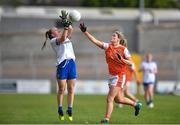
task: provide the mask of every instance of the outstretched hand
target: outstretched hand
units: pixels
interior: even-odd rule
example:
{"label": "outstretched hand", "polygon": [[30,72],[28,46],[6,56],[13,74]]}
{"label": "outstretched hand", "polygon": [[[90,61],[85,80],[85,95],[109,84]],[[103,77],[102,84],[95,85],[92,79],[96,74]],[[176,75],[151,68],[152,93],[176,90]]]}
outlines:
{"label": "outstretched hand", "polygon": [[69,20],[68,19],[68,12],[65,10],[61,10],[61,15],[59,17],[61,18],[61,22],[64,27],[70,27],[68,26],[72,24],[73,23]]}
{"label": "outstretched hand", "polygon": [[61,15],[59,17],[63,20],[61,21],[66,20],[67,20],[68,13],[64,10],[61,10]]}
{"label": "outstretched hand", "polygon": [[81,22],[79,26],[79,27],[82,32],[86,32],[87,28],[84,23],[85,22]]}
{"label": "outstretched hand", "polygon": [[64,20],[66,21],[62,21],[63,26],[65,27],[69,27],[70,24],[71,26],[72,22],[68,20]]}

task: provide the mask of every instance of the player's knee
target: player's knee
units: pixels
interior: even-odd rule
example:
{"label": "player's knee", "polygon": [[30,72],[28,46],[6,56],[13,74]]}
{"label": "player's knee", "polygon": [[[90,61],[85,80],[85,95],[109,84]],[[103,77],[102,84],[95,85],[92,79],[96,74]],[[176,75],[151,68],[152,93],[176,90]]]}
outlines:
{"label": "player's knee", "polygon": [[107,103],[113,102],[114,99],[112,97],[108,97],[107,99]]}
{"label": "player's knee", "polygon": [[123,103],[124,101],[124,96],[120,95],[122,96],[119,96],[117,99],[116,97],[114,101],[117,103]]}
{"label": "player's knee", "polygon": [[74,93],[74,89],[72,88],[68,88],[68,94],[73,94]]}
{"label": "player's knee", "polygon": [[119,100],[115,99],[114,102],[116,103],[120,103]]}
{"label": "player's knee", "polygon": [[58,94],[64,94],[64,89],[63,88],[59,88],[58,90]]}
{"label": "player's knee", "polygon": [[124,97],[120,98],[119,97],[119,101],[118,99],[119,103],[124,103]]}

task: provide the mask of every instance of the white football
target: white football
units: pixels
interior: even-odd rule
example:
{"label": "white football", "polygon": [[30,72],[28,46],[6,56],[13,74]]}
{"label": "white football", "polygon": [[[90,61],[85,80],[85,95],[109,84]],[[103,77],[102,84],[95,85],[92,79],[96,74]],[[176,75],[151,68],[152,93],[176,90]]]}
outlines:
{"label": "white football", "polygon": [[80,12],[76,10],[72,10],[69,14],[69,18],[72,22],[76,22],[80,21],[81,17],[81,16]]}

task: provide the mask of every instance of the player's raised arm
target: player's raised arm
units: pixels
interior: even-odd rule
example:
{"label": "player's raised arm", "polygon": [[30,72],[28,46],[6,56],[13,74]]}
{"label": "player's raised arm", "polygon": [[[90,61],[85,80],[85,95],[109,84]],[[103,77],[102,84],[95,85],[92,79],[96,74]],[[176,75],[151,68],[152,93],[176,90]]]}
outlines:
{"label": "player's raised arm", "polygon": [[84,22],[81,22],[79,26],[79,27],[83,33],[87,36],[90,41],[99,47],[103,49],[103,42],[98,40],[92,35],[87,31],[87,26],[85,26]]}
{"label": "player's raised arm", "polygon": [[73,29],[71,25],[72,23],[69,19],[68,21],[68,16],[67,18],[68,14],[64,9],[63,11],[62,9],[61,14],[59,17],[61,18],[61,22],[64,28],[63,33],[62,31],[62,35],[57,38],[59,42],[63,42],[67,39],[66,38],[71,36]]}

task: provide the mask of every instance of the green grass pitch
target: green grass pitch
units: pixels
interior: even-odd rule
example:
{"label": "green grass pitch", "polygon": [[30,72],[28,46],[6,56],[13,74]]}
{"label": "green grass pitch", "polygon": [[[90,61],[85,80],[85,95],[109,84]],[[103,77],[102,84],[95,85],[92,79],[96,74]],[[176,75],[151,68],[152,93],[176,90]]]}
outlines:
{"label": "green grass pitch", "polygon": [[[67,121],[60,122],[57,117],[57,112],[56,95],[54,94],[49,95],[21,94],[0,94],[0,124],[59,124],[61,123],[64,124],[71,123]],[[143,104],[143,107],[139,116],[135,117],[134,114],[134,108],[129,106],[125,106],[121,108],[114,107],[114,110],[111,117],[110,124],[180,124],[180,97],[176,96],[166,95],[155,95],[155,107],[152,109],[148,109],[141,95],[140,98]],[[103,118],[105,110],[106,99],[106,95],[75,95],[74,108],[73,113],[74,121],[70,124],[98,124],[101,119]],[[67,107],[66,102],[66,98],[65,96],[64,105],[64,112]]]}

